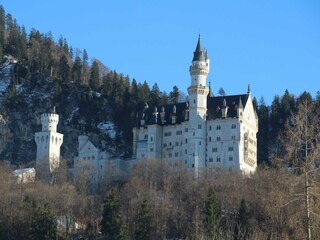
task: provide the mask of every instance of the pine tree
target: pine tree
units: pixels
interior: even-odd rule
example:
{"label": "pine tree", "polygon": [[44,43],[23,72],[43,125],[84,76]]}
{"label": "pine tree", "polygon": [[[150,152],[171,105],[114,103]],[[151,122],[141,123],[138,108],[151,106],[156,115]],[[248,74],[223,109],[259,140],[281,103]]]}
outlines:
{"label": "pine tree", "polygon": [[68,82],[69,80],[69,75],[70,69],[67,58],[65,54],[63,54],[59,61],[59,75],[61,80],[64,81]]}
{"label": "pine tree", "polygon": [[150,105],[153,106],[159,106],[161,101],[160,90],[157,84],[158,83],[155,83],[152,88],[151,92],[150,93],[150,100],[151,98]]}
{"label": "pine tree", "polygon": [[56,239],[56,235],[57,225],[56,218],[50,206],[48,205],[47,205],[43,207],[36,206],[35,211],[32,218],[30,235],[30,239],[35,240],[41,239],[48,240],[52,240]]}
{"label": "pine tree", "polygon": [[207,196],[207,199],[205,203],[205,212],[204,210],[205,218],[205,224],[206,236],[210,239],[221,239],[222,230],[221,223],[221,210],[220,205],[213,190],[209,189]]}
{"label": "pine tree", "polygon": [[135,234],[135,239],[140,240],[147,240],[152,239],[151,235],[153,230],[153,217],[152,212],[147,200],[144,200],[140,208],[138,215],[137,224]]}
{"label": "pine tree", "polygon": [[222,96],[226,96],[225,90],[221,87],[218,92],[219,95]]}
{"label": "pine tree", "polygon": [[179,90],[177,86],[174,86],[172,91],[169,93],[170,103],[175,104],[179,102],[179,99],[180,95]]}
{"label": "pine tree", "polygon": [[119,197],[116,192],[112,189],[104,203],[104,207],[102,216],[101,227],[101,231],[107,240],[125,240],[127,235],[125,226],[122,224],[121,217],[121,203]]}
{"label": "pine tree", "polygon": [[72,69],[72,80],[76,82],[83,83],[81,82],[82,80],[82,61],[80,57],[78,56],[76,56]]}
{"label": "pine tree", "polygon": [[267,163],[268,162],[269,152],[269,143],[270,139],[269,126],[269,110],[267,106],[266,107],[264,99],[265,98],[261,97],[258,108],[257,109],[257,113],[259,120],[258,125],[259,123],[259,129],[257,137],[258,144],[257,145],[257,156],[258,164],[263,162]]}
{"label": "pine tree", "polygon": [[88,62],[88,58],[89,60],[88,54],[86,50],[86,49],[83,50],[82,61],[82,78],[83,78],[81,82],[83,83],[81,84],[88,85],[88,83],[90,72],[90,68]]}
{"label": "pine tree", "polygon": [[100,80],[99,67],[97,62],[95,61],[94,61],[91,68],[91,73],[89,81],[89,85],[93,90],[97,91],[100,85]]}
{"label": "pine tree", "polygon": [[19,27],[15,19],[13,19],[11,14],[7,14],[6,19],[7,28],[8,40],[8,44],[7,44],[5,49],[5,53],[8,54],[12,55],[14,57],[18,58],[20,55],[20,47],[19,38],[20,40],[19,31],[20,33]]}

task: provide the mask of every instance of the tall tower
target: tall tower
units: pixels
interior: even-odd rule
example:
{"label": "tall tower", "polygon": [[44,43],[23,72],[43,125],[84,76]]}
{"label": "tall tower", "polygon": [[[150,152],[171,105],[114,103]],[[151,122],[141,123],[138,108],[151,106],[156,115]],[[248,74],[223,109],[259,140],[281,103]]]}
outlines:
{"label": "tall tower", "polygon": [[190,153],[188,159],[194,169],[196,177],[201,170],[205,166],[206,122],[207,104],[207,96],[209,93],[209,89],[206,85],[206,79],[209,72],[209,67],[210,61],[207,54],[207,50],[202,48],[201,40],[199,35],[198,41],[192,62],[189,70],[191,78],[191,85],[188,89],[189,97],[189,140],[190,138],[189,145]]}
{"label": "tall tower", "polygon": [[55,113],[55,109],[52,113],[41,114],[41,118],[42,130],[43,131],[35,133],[35,139],[37,146],[36,166],[37,174],[39,178],[47,182],[51,180],[51,176],[54,170],[59,167],[60,161],[60,148],[63,142],[63,134],[57,132],[57,125],[59,121],[59,115]]}
{"label": "tall tower", "polygon": [[201,40],[199,35],[198,41],[192,62],[189,70],[191,78],[191,85],[188,89],[188,91],[190,102],[190,117],[194,117],[199,116],[205,120],[206,116],[207,106],[207,96],[209,92],[209,88],[206,85],[206,80],[209,70],[210,61],[208,57],[207,50],[202,48]]}

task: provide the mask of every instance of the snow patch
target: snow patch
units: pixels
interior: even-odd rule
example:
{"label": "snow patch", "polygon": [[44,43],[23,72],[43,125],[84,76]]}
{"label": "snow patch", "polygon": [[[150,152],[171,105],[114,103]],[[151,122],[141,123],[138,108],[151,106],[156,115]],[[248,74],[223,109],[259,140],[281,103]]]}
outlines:
{"label": "snow patch", "polygon": [[79,108],[80,107],[78,107],[74,109],[71,113],[67,120],[68,124],[69,123],[71,122],[73,118],[75,113],[78,112]]}
{"label": "snow patch", "polygon": [[116,135],[115,126],[111,121],[107,121],[105,122],[100,122],[97,126],[100,130],[102,132],[108,135],[113,139],[114,139]]}

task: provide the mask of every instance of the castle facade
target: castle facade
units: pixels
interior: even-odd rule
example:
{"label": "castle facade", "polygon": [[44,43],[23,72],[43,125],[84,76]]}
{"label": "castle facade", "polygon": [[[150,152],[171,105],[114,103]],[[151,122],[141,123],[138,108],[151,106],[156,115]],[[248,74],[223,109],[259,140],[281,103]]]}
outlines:
{"label": "castle facade", "polygon": [[246,174],[254,173],[257,166],[257,140],[256,135],[258,131],[258,118],[252,102],[251,94],[249,87],[247,93],[238,95],[216,97],[212,95],[210,88],[206,86],[207,77],[210,69],[210,61],[208,55],[207,50],[202,48],[200,36],[195,50],[191,65],[189,69],[190,75],[190,86],[188,89],[189,101],[180,103],[163,106],[146,107],[140,114],[136,125],[133,129],[133,153],[137,160],[152,158],[158,160],[175,161],[179,161],[198,175],[204,169],[222,168],[231,171],[239,170]]}

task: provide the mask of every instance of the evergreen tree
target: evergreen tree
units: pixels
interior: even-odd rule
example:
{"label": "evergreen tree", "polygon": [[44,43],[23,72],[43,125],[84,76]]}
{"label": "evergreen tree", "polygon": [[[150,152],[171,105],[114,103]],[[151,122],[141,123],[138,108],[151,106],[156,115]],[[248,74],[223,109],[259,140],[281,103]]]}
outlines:
{"label": "evergreen tree", "polygon": [[159,106],[161,101],[160,90],[157,84],[158,83],[155,83],[152,88],[152,89],[150,93],[150,101],[151,99],[150,104],[152,106]]}
{"label": "evergreen tree", "polygon": [[76,82],[82,83],[82,61],[80,57],[78,56],[76,56],[72,69],[72,80]]}
{"label": "evergreen tree", "polygon": [[249,228],[248,215],[246,202],[243,198],[240,203],[240,205],[239,209],[237,213],[236,224],[234,234],[234,239],[237,240],[244,240],[249,238]]}
{"label": "evergreen tree", "polygon": [[90,72],[90,68],[88,62],[88,58],[89,60],[88,54],[86,50],[86,49],[83,50],[82,61],[82,82],[84,85],[88,85],[88,83]]}
{"label": "evergreen tree", "polygon": [[19,46],[19,51],[20,53],[19,58],[22,63],[26,63],[27,61],[27,35],[26,30],[24,26],[22,26],[20,31]]}
{"label": "evergreen tree", "polygon": [[32,218],[30,234],[30,239],[35,240],[41,239],[48,240],[54,240],[56,239],[56,235],[57,225],[56,218],[50,206],[46,205],[47,206],[43,207],[36,206],[35,211]]}
{"label": "evergreen tree", "polygon": [[127,235],[125,226],[122,224],[121,215],[121,204],[120,199],[117,193],[112,189],[104,203],[104,207],[102,216],[101,227],[101,231],[107,240],[125,240]]}
{"label": "evergreen tree", "polygon": [[63,54],[59,61],[59,75],[61,80],[64,81],[68,82],[69,80],[69,75],[70,69],[67,58],[65,54]]}
{"label": "evergreen tree", "polygon": [[265,98],[261,97],[258,108],[257,109],[257,113],[259,120],[258,125],[259,123],[259,130],[257,134],[257,158],[258,164],[262,163],[263,162],[267,163],[268,162],[269,152],[269,143],[270,139],[269,128],[269,110],[265,103],[264,99]]}
{"label": "evergreen tree", "polygon": [[221,87],[218,92],[219,95],[222,96],[226,96],[225,90]]}
{"label": "evergreen tree", "polygon": [[221,239],[222,230],[221,221],[221,210],[220,205],[213,190],[209,189],[207,196],[207,199],[205,203],[205,212],[204,210],[205,218],[205,224],[206,236],[210,239]]}
{"label": "evergreen tree", "polygon": [[180,98],[179,90],[177,86],[174,86],[172,91],[169,94],[170,103],[175,104],[179,102],[179,96]]}
{"label": "evergreen tree", "polygon": [[15,19],[14,21],[11,14],[7,14],[6,20],[7,24],[8,43],[6,46],[5,51],[6,54],[9,54],[17,58],[20,56],[20,45],[19,41],[20,37],[19,32],[20,32],[19,27]]}
{"label": "evergreen tree", "polygon": [[95,61],[94,61],[91,68],[91,73],[89,81],[89,85],[93,90],[97,91],[99,88],[100,84],[100,80],[99,67],[97,62]]}
{"label": "evergreen tree", "polygon": [[281,99],[281,111],[280,115],[282,124],[281,129],[282,127],[287,120],[295,111],[295,100],[293,95],[289,93],[289,92],[287,89]]}
{"label": "evergreen tree", "polygon": [[151,235],[153,230],[153,216],[152,211],[149,205],[147,200],[144,200],[140,208],[138,215],[137,224],[135,234],[135,239],[140,240],[147,240],[152,239]]}
{"label": "evergreen tree", "polygon": [[281,107],[280,100],[279,96],[276,95],[271,105],[270,121],[271,131],[272,137],[275,138],[278,134],[278,133],[281,128],[281,123],[282,125],[281,118]]}

